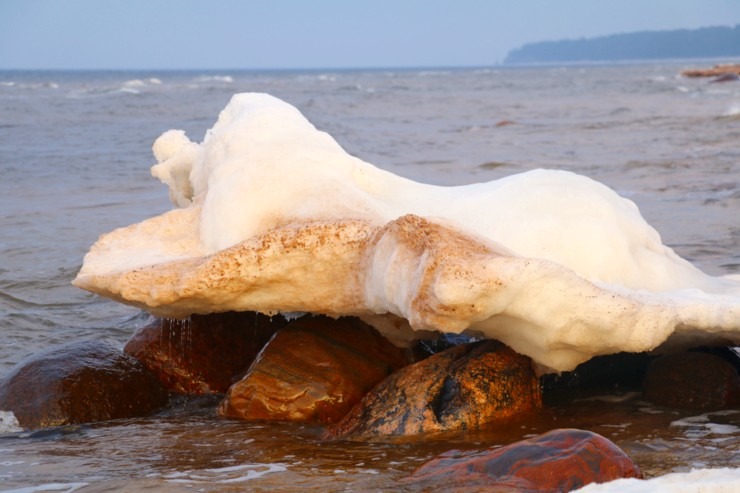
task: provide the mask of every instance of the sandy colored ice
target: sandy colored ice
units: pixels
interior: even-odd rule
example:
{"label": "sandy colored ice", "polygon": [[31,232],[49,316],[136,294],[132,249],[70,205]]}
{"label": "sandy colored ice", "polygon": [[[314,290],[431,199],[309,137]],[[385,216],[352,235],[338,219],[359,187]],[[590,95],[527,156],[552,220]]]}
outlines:
{"label": "sandy colored ice", "polygon": [[166,131],[153,145],[158,163],[151,172],[168,185],[175,210],[102,236],[86,256],[75,285],[166,317],[230,310],[254,310],[268,313],[300,311],[364,317],[397,342],[410,339],[413,330],[468,331],[502,341],[551,370],[567,370],[595,355],[626,351],[647,351],[664,344],[740,343],[740,280],[706,275],[662,244],[659,234],[643,220],[635,204],[590,178],[563,171],[537,170],[479,184],[456,187],[431,186],[404,179],[347,154],[330,135],[317,130],[296,108],[266,94],[236,94],[201,143],[191,142],[182,131]]}

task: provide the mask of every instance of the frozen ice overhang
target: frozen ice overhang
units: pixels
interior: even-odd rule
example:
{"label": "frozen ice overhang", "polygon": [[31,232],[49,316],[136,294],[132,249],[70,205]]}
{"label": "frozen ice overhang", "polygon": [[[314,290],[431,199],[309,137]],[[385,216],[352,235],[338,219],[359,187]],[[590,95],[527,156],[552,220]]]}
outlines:
{"label": "frozen ice overhang", "polygon": [[[456,332],[467,330],[500,340],[552,370],[568,370],[597,354],[649,351],[663,344],[740,343],[740,281],[704,274],[661,243],[658,233],[644,221],[635,205],[596,181],[565,171],[536,170],[485,183],[456,187],[431,186],[401,178],[346,154],[328,134],[316,130],[294,107],[265,94],[236,94],[201,144],[192,143],[181,132],[167,131],[155,144],[155,175],[167,183],[177,209],[102,236],[86,256],[74,285],[162,316],[175,317],[232,310],[253,310],[267,313],[300,311],[364,317],[396,342],[413,336],[405,329]],[[384,316],[407,320],[408,324],[384,323]]]}

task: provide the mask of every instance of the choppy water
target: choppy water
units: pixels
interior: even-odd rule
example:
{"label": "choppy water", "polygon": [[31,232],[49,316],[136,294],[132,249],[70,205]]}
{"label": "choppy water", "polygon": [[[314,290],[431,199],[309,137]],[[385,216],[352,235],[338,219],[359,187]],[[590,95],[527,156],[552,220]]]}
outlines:
{"label": "choppy water", "polygon": [[[144,72],[0,72],[0,375],[25,356],[53,344],[86,337],[109,338],[122,342],[147,318],[135,310],[84,293],[70,286],[86,250],[100,234],[170,209],[165,187],[148,176],[151,143],[164,130],[180,127],[198,142],[235,91],[269,92],[297,106],[318,127],[331,133],[349,152],[398,174],[436,184],[459,184],[487,180],[538,167],[569,169],[598,179],[635,201],[666,242],[709,273],[740,273],[740,83],[682,79],[677,74],[682,68],[713,63],[706,62],[602,66],[461,70],[310,72]],[[655,409],[635,398],[605,407],[591,402],[559,409],[519,428],[407,441],[400,444],[326,445],[316,440],[317,430],[302,426],[265,426],[218,420],[209,406],[188,405],[163,417],[79,427],[46,433],[0,437],[0,489],[58,487],[58,491],[182,490],[233,491],[254,488],[288,491],[388,490],[422,461],[450,448],[480,448],[564,425],[589,428],[613,439],[632,455],[649,476],[692,467],[737,466],[740,462],[740,411],[698,418]]]}

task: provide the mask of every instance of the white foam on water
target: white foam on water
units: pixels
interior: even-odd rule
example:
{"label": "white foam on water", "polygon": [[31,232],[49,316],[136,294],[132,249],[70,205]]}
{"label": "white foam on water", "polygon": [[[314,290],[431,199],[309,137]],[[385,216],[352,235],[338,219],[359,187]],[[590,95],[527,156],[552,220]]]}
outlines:
{"label": "white foam on water", "polygon": [[722,115],[725,116],[740,116],[740,102],[735,102],[728,107]]}
{"label": "white foam on water", "polygon": [[686,428],[685,434],[688,439],[704,438],[710,435],[734,435],[740,433],[740,427],[733,425],[713,422],[712,416],[725,416],[740,413],[740,410],[729,409],[687,417],[671,422],[669,426]]}
{"label": "white foam on water", "polygon": [[198,82],[211,82],[230,83],[234,83],[234,77],[227,75],[214,75],[212,76],[201,76],[194,79]]}
{"label": "white foam on water", "polygon": [[30,493],[50,491],[66,493],[71,493],[79,489],[89,485],[89,483],[47,483],[39,485],[8,490],[3,490],[3,493]]}
{"label": "white foam on water", "polygon": [[274,463],[270,464],[243,464],[218,468],[213,468],[198,470],[179,471],[168,474],[162,477],[167,481],[174,483],[206,483],[210,484],[215,483],[225,484],[238,483],[249,481],[260,478],[268,474],[283,472],[288,471],[288,465],[281,463]]}
{"label": "white foam on water", "polygon": [[124,82],[123,85],[125,87],[142,87],[146,85],[144,81],[140,79],[132,79],[134,80],[129,80]]}
{"label": "white foam on water", "polygon": [[0,433],[8,433],[19,432],[24,431],[17,419],[13,412],[9,411],[4,411],[0,410]]}

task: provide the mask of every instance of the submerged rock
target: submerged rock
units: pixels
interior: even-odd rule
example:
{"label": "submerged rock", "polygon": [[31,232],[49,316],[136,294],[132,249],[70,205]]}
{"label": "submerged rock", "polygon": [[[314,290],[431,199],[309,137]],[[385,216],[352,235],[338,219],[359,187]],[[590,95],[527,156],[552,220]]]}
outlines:
{"label": "submerged rock", "polygon": [[287,323],[282,316],[270,317],[252,312],[229,312],[220,314],[194,315],[183,320],[159,319],[138,330],[126,344],[124,351],[135,357],[156,374],[165,386],[172,392],[186,394],[197,394],[224,393],[246,370],[276,331]]}
{"label": "submerged rock", "polygon": [[685,352],[662,356],[651,363],[644,381],[644,394],[646,398],[656,404],[669,407],[702,410],[715,410],[732,407],[740,403],[740,376],[732,363],[718,356],[702,352]]}
{"label": "submerged rock", "polygon": [[110,343],[92,340],[86,340],[55,346],[30,356],[17,364],[0,382],[0,410],[13,412],[21,426],[28,429],[33,429],[149,415],[167,403],[167,394],[155,376],[136,359],[122,352]]}
{"label": "submerged rock", "polygon": [[476,429],[488,423],[508,419],[541,407],[541,395],[538,381],[529,358],[516,353],[499,342],[489,340],[456,346],[399,370],[377,386],[339,423],[330,429],[327,435],[328,439],[359,439],[382,435],[409,435],[430,432]]}
{"label": "submerged rock", "polygon": [[496,447],[477,452],[450,451],[435,458],[418,468],[404,483],[434,486],[444,484],[444,491],[485,492],[543,492],[560,493],[572,491],[591,483],[602,483],[621,478],[642,478],[640,470],[622,450],[609,440],[592,432],[574,429],[557,429],[544,434],[503,447]]}
{"label": "submerged rock", "polygon": [[391,344],[370,326],[354,318],[303,317],[280,330],[264,349],[243,379],[232,386],[218,409],[221,415],[248,420],[280,420],[331,423],[338,421],[374,386],[394,371],[408,363],[409,355]]}

